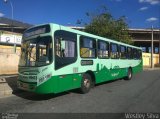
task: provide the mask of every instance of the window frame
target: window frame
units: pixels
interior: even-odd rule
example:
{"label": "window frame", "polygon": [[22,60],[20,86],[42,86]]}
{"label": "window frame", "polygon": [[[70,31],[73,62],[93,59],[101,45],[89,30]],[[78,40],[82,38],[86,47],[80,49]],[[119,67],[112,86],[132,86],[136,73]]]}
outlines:
{"label": "window frame", "polygon": [[[55,69],[56,70],[57,70],[64,67],[74,63],[76,62],[78,57],[77,42],[77,35],[78,34],[74,33],[68,31],[62,30],[58,30],[54,32],[54,57],[55,63],[54,61]],[[64,41],[70,41],[74,42],[74,47],[75,45],[74,51],[75,49],[74,53],[74,57],[58,57],[56,54],[57,50],[56,43],[56,41],[57,43],[56,38],[60,38],[61,37],[65,39]],[[59,67],[57,62],[60,62],[61,64]]]}
{"label": "window frame", "polygon": [[[81,35],[80,37],[79,46],[80,50],[79,48],[80,54],[81,59],[82,58],[89,59],[96,59],[97,57],[97,42],[95,38],[88,37],[88,36]],[[81,48],[83,48],[94,49],[95,51],[95,57],[82,57],[81,54]],[[85,38],[89,39],[93,41],[93,48],[87,47],[82,47],[82,43],[85,41],[83,41],[84,39]]]}
{"label": "window frame", "polygon": [[138,60],[142,60],[142,50],[138,49],[137,48],[138,54]]}
{"label": "window frame", "polygon": [[[126,57],[127,53],[127,47],[123,45],[119,45],[119,57],[121,59],[127,59],[127,55]],[[121,52],[122,54],[121,47],[124,47],[125,51],[124,53],[125,57],[126,58],[122,58],[122,56],[120,54]]]}
{"label": "window frame", "polygon": [[[128,47],[127,45],[127,59],[133,59],[133,54],[132,51],[133,53],[133,48],[132,47]],[[130,55],[129,54],[128,49],[130,48],[131,50],[130,54],[131,53]],[[131,56],[132,57],[128,57],[130,56]]]}
{"label": "window frame", "polygon": [[[115,43],[110,43],[110,58],[113,59],[119,59],[119,44]],[[117,53],[116,58],[112,58],[111,56],[112,50],[112,45],[116,45],[117,46],[117,50],[118,54]]]}
{"label": "window frame", "polygon": [[[97,57],[100,59],[109,59],[110,57],[110,43],[108,41],[100,40],[98,38],[97,45]],[[100,46],[99,48],[100,44],[98,43],[102,42],[106,44],[107,46],[108,44],[108,50],[107,48],[108,52],[108,57],[99,57],[99,53],[98,53],[100,49]]]}
{"label": "window frame", "polygon": [[135,60],[139,59],[138,56],[138,49],[134,48],[132,48],[132,52],[133,56],[132,58]]}

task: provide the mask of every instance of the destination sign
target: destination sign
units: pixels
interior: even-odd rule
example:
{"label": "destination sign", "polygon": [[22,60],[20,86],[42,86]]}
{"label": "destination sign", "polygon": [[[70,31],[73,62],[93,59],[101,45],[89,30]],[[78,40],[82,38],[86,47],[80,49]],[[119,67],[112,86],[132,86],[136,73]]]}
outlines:
{"label": "destination sign", "polygon": [[23,38],[24,36],[25,38],[28,37],[40,34],[49,33],[50,31],[50,26],[48,25],[42,25],[44,26],[40,26],[32,28],[24,32]]}

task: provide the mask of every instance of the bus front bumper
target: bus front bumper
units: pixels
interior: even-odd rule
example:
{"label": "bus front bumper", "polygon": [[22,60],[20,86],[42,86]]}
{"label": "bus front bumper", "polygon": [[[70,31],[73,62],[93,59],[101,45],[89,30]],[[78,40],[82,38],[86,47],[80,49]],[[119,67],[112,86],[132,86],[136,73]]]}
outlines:
{"label": "bus front bumper", "polygon": [[22,90],[34,92],[36,88],[36,84],[32,84],[20,81],[17,81],[17,84],[18,88]]}

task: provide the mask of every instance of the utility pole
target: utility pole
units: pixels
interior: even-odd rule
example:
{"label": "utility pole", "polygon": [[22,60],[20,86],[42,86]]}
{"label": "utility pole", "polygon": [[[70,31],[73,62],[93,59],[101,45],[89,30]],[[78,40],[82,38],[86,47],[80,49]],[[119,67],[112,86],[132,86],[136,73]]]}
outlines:
{"label": "utility pole", "polygon": [[[13,5],[11,0],[4,0],[5,4],[6,3],[9,1],[11,8],[11,15],[12,13],[11,20],[12,18],[11,28],[12,36],[14,37],[14,35],[13,34]],[[14,53],[16,53],[16,44],[15,37],[14,39]]]}
{"label": "utility pole", "polygon": [[153,24],[151,30],[152,30],[151,35],[152,33],[151,37],[152,35],[151,40],[151,68],[154,68],[153,59],[153,46],[154,48],[153,43],[154,43],[153,40]]}
{"label": "utility pole", "polygon": [[160,28],[159,30],[159,65],[160,63]]}

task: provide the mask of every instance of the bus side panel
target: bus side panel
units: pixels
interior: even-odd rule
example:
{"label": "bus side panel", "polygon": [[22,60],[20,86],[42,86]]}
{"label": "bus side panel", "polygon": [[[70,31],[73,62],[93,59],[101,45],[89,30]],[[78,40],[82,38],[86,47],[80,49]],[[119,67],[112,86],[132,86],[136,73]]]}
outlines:
{"label": "bus side panel", "polygon": [[58,75],[59,79],[58,77],[59,83],[58,93],[59,92],[61,92],[73,89],[78,88],[80,87],[81,83],[81,75],[79,74],[67,74],[69,75],[59,76]]}
{"label": "bus side panel", "polygon": [[73,89],[80,88],[81,86],[82,74],[73,74]]}
{"label": "bus side panel", "polygon": [[[97,64],[97,72],[95,74],[96,79],[96,83],[100,83],[104,81],[105,80],[109,80],[110,79],[108,75],[109,75],[109,71],[106,66],[102,66],[102,64]],[[104,67],[102,68],[100,70],[100,67]]]}
{"label": "bus side panel", "polygon": [[143,61],[141,60],[142,61],[138,61],[140,62],[139,65],[136,66],[132,68],[134,74],[142,71],[143,69]]}
{"label": "bus side panel", "polygon": [[[45,82],[37,87],[35,91],[37,93],[45,94],[50,93],[57,93],[73,89],[78,88],[82,85],[81,84],[82,74],[68,74],[70,75],[53,76]],[[120,67],[108,69],[107,67],[103,65],[97,64],[97,71],[94,72],[96,80],[96,83],[99,83],[111,80],[113,80],[125,77],[126,76],[127,76],[128,67],[124,68],[118,68]],[[140,63],[136,66],[132,67],[133,73],[136,73],[142,71],[142,61],[140,61]],[[100,65],[101,69],[99,67]]]}
{"label": "bus side panel", "polygon": [[58,93],[73,89],[78,88],[81,86],[81,74],[70,74],[68,75],[54,76],[42,84],[38,86],[37,87],[35,90],[35,92],[41,94],[54,93]]}
{"label": "bus side panel", "polygon": [[59,85],[58,92],[62,92],[67,90],[72,89],[73,83],[73,75],[71,74],[69,75],[64,75],[58,76],[56,77],[59,83]]}
{"label": "bus side panel", "polygon": [[107,81],[112,80],[118,79],[126,76],[127,75],[126,68],[122,68],[112,69],[103,68],[103,69],[99,71],[95,74],[96,78],[96,83],[99,83]]}
{"label": "bus side panel", "polygon": [[[123,60],[119,60],[117,64],[113,63],[112,64],[110,69],[107,68],[107,65],[101,64],[99,64],[97,65],[98,69],[97,67],[97,72],[95,73],[96,79],[96,83],[99,83],[111,80],[113,80],[125,77],[127,76],[128,68],[131,67],[132,67],[133,74],[137,73],[141,71],[142,71],[143,67],[142,61],[141,60],[137,61],[138,60],[129,61]],[[119,68],[123,66],[125,68]],[[111,64],[109,61],[108,64]],[[99,68],[100,67],[102,68]]]}
{"label": "bus side panel", "polygon": [[59,85],[58,87],[58,85],[59,83],[56,77],[51,77],[51,78],[47,80],[47,81],[42,84],[38,86],[37,87],[35,90],[36,93],[43,94],[52,93],[56,93],[58,90]]}

